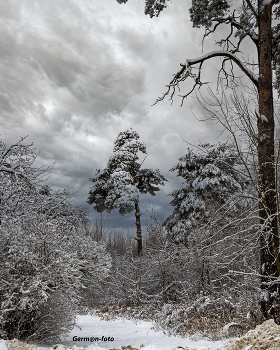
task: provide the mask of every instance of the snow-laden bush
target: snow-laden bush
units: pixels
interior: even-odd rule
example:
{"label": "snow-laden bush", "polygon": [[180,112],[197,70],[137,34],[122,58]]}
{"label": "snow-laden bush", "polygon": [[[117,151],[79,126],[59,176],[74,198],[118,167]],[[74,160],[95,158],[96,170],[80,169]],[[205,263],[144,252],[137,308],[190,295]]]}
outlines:
{"label": "snow-laden bush", "polygon": [[10,339],[16,338],[20,339],[42,341],[53,341],[58,340],[60,336],[70,331],[73,326],[77,302],[80,296],[79,292],[88,285],[96,283],[106,275],[110,266],[110,259],[104,248],[80,232],[73,226],[64,222],[64,227],[56,221],[48,221],[43,214],[39,218],[32,218],[21,223],[11,221],[6,225],[0,225],[0,233],[2,245],[0,278],[1,278],[0,292],[1,310],[0,322],[1,330],[1,336]]}
{"label": "snow-laden bush", "polygon": [[[114,248],[122,246],[126,249],[112,251],[113,264],[110,277],[103,281],[103,294],[100,299],[101,311],[105,318],[120,316],[152,320],[167,332],[182,335],[200,333],[205,336],[214,338],[228,336],[222,332],[224,326],[232,322],[240,323],[245,330],[252,328],[260,321],[260,313],[258,301],[258,295],[259,291],[256,285],[257,276],[251,273],[258,264],[258,257],[253,232],[247,229],[248,222],[236,220],[234,225],[227,224],[224,230],[222,224],[224,219],[221,214],[211,228],[211,224],[192,229],[188,236],[187,245],[175,243],[168,235],[160,218],[151,216],[150,221],[147,226],[147,237],[144,243],[143,253],[140,258],[136,256],[123,236],[117,236]],[[247,313],[253,316],[247,320]]]}
{"label": "snow-laden bush", "polygon": [[[0,139],[0,283],[0,337],[11,339],[16,338],[25,340],[42,341],[56,341],[73,327],[75,313],[86,288],[92,290],[99,281],[107,275],[110,267],[110,258],[103,246],[93,241],[87,230],[88,219],[86,211],[73,205],[66,190],[53,192],[49,186],[43,185],[49,174],[52,167],[44,166],[38,167],[34,166],[37,156],[33,144],[25,145],[22,137],[19,142],[8,147]],[[86,298],[90,297],[87,292]]]}
{"label": "snow-laden bush", "polygon": [[[260,310],[258,310],[258,297],[257,293],[251,294],[249,299],[245,293],[237,298],[231,296],[227,296],[222,291],[220,294],[204,296],[202,294],[196,299],[188,303],[167,303],[154,314],[154,319],[157,323],[158,327],[166,331],[170,334],[176,334],[182,336],[191,335],[196,337],[203,336],[215,340],[220,339],[228,335],[224,331],[225,325],[233,324],[238,325],[238,331],[246,331],[255,327],[256,322],[260,322],[261,317]],[[255,317],[248,317],[252,315]]]}

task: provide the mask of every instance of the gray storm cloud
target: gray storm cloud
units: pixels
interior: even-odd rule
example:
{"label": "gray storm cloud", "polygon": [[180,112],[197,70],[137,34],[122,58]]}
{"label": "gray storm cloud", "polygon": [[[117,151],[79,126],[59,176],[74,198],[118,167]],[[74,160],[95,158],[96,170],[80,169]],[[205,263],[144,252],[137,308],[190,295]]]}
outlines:
{"label": "gray storm cloud", "polygon": [[[157,196],[150,198],[143,196],[142,201],[143,208],[155,208],[165,216],[170,212],[168,193],[180,182],[168,171],[184,153],[187,147],[180,135],[189,142],[196,143],[200,140],[211,142],[219,132],[205,123],[198,123],[191,113],[199,115],[201,111],[195,99],[191,98],[180,108],[180,99],[176,99],[172,107],[169,100],[150,107],[165,90],[165,86],[186,58],[198,56],[201,51],[200,43],[202,32],[191,27],[188,13],[189,1],[179,0],[169,5],[159,18],[151,19],[143,14],[143,1],[131,0],[125,5],[120,5],[114,0],[51,0],[47,1],[31,0],[3,0],[0,6],[0,130],[3,141],[9,144],[28,134],[29,142],[34,141],[36,148],[41,151],[38,157],[38,163],[56,163],[49,184],[55,188],[63,187],[77,193],[74,197],[75,203],[87,206],[86,201],[90,185],[89,178],[93,176],[96,170],[105,166],[112,151],[114,140],[119,132],[132,126],[147,145],[148,156],[144,166],[158,168],[171,181]],[[133,215],[122,218],[116,213],[112,213],[109,220],[111,227],[134,227]],[[92,217],[93,209],[89,208]]]}

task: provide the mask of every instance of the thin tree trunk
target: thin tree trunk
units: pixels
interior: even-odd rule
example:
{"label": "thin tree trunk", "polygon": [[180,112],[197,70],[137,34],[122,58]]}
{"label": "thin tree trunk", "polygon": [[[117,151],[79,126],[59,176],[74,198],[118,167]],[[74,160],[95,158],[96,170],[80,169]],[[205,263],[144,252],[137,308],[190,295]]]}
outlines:
{"label": "thin tree trunk", "polygon": [[140,256],[142,252],[142,234],[141,230],[140,215],[141,217],[138,201],[135,201],[135,207],[136,227],[137,234],[138,252],[138,256]]}
{"label": "thin tree trunk", "polygon": [[259,33],[260,37],[259,52],[259,119],[258,124],[259,144],[258,148],[259,166],[260,171],[259,178],[262,189],[262,198],[260,198],[260,210],[259,208],[260,221],[264,228],[260,238],[260,258],[262,279],[261,284],[262,291],[261,306],[264,319],[274,318],[275,322],[280,323],[279,292],[279,285],[270,285],[271,278],[264,276],[271,276],[278,277],[280,272],[279,259],[279,239],[276,214],[277,212],[276,193],[275,166],[274,143],[274,120],[273,103],[272,80],[272,41],[271,18],[271,11],[272,5],[266,5],[264,0],[259,0],[258,4],[259,12]]}

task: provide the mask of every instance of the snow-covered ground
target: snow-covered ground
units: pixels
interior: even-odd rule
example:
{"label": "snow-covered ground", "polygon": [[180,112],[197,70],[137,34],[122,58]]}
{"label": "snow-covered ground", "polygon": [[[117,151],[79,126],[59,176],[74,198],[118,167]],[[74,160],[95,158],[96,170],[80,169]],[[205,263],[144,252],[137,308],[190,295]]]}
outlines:
{"label": "snow-covered ground", "polygon": [[5,340],[0,339],[0,350],[6,350],[7,349],[5,344],[4,341]]}
{"label": "snow-covered ground", "polygon": [[[75,345],[79,347],[89,347],[89,349],[105,349],[114,348],[121,349],[121,346],[126,346],[130,345],[139,349],[141,344],[145,345],[144,350],[170,350],[176,348],[177,346],[201,349],[216,349],[228,340],[213,342],[214,341],[201,340],[195,341],[187,338],[183,338],[172,336],[168,336],[161,331],[154,331],[152,322],[137,321],[137,323],[133,321],[120,319],[111,321],[100,320],[100,317],[87,315],[83,316],[78,316],[77,325],[61,344],[72,346]],[[74,335],[81,338],[88,337],[99,337],[97,338],[107,337],[114,338],[114,341],[103,341],[101,340],[96,342],[80,341],[73,341]]]}
{"label": "snow-covered ground", "polygon": [[[65,339],[61,341],[61,344],[71,347],[76,346],[90,350],[121,349],[121,346],[126,346],[130,345],[139,349],[142,344],[146,346],[140,349],[147,350],[171,350],[180,346],[184,348],[195,349],[200,350],[205,349],[210,350],[218,349],[222,344],[227,343],[229,339],[215,342],[204,340],[199,340],[195,341],[188,338],[182,338],[173,336],[169,336],[160,331],[154,331],[152,322],[126,320],[120,319],[108,321],[102,320],[97,316],[84,315],[77,317],[77,324],[69,335]],[[95,341],[91,339],[93,341],[76,341],[72,339],[80,338],[100,338],[100,340]],[[8,350],[4,342],[0,340],[0,350]],[[115,339],[104,341],[105,338]],[[102,336],[105,337],[102,342]]]}
{"label": "snow-covered ground", "polygon": [[[173,349],[192,350],[232,350],[242,349],[244,350],[255,349],[280,350],[280,326],[276,325],[273,320],[268,320],[247,333],[242,337],[228,342],[224,341],[213,342],[203,340],[197,341],[193,341],[187,338],[183,339],[176,337],[169,337],[161,332],[155,332],[152,328],[151,322],[138,322],[137,324],[130,321],[117,320],[107,322],[96,317],[90,316],[79,316],[77,327],[63,341],[64,345],[54,345],[51,347],[40,347],[30,344],[23,343],[15,340],[3,342],[0,338],[0,350],[68,350],[80,350],[84,348],[87,350],[102,350],[106,349],[115,350],[119,349],[126,350],[134,349],[145,350],[169,350]],[[115,340],[105,342],[105,339],[94,342],[86,341],[74,341],[73,338],[87,338],[94,337],[103,338],[101,336]]]}

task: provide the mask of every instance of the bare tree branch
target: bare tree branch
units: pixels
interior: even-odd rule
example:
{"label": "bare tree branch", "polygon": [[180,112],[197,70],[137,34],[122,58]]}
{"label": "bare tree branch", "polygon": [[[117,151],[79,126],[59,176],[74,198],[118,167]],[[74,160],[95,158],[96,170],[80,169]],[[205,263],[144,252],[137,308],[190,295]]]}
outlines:
{"label": "bare tree branch", "polygon": [[[171,92],[170,96],[170,100],[173,100],[176,88],[176,86],[180,92],[179,84],[185,80],[190,77],[194,80],[194,84],[192,88],[188,93],[184,95],[180,95],[182,98],[182,105],[185,98],[187,98],[194,90],[198,86],[200,87],[205,84],[208,84],[208,82],[201,82],[201,72],[203,63],[208,60],[215,57],[223,57],[225,58],[223,62],[226,60],[230,60],[231,62],[235,62],[237,66],[238,66],[258,89],[258,78],[251,70],[247,69],[243,63],[233,54],[230,52],[222,50],[213,51],[202,56],[194,59],[187,59],[185,64],[180,64],[182,68],[174,77],[171,82],[167,85],[168,89],[161,97],[159,97],[153,105],[162,100]],[[198,74],[192,73],[192,66],[197,65],[195,64],[199,64],[198,70]]]}
{"label": "bare tree branch", "polygon": [[192,59],[187,59],[186,62],[186,67],[192,66],[192,65],[203,62],[211,58],[216,57],[227,57],[229,58],[236,63],[239,67],[254,84],[257,88],[258,86],[258,78],[253,72],[246,68],[242,62],[234,55],[230,52],[222,50],[218,51],[213,51],[198,58]]}

